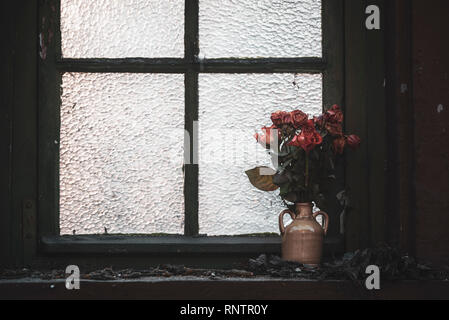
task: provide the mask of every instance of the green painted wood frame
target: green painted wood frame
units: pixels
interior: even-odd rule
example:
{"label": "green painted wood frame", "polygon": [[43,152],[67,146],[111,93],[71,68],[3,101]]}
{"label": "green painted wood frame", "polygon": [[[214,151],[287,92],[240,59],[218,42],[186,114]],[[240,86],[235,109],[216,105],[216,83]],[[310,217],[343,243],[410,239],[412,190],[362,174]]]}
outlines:
{"label": "green painted wood frame", "polygon": [[[59,170],[60,89],[62,72],[132,72],[185,73],[185,129],[192,133],[194,120],[198,120],[198,76],[199,72],[242,73],[323,73],[323,106],[327,108],[334,104],[344,105],[346,112],[346,126],[349,131],[360,134],[364,142],[362,154],[367,155],[369,143],[374,140],[367,134],[374,124],[359,120],[365,115],[366,108],[379,101],[370,102],[362,99],[370,83],[357,83],[356,74],[360,74],[359,68],[366,68],[378,75],[378,54],[373,55],[371,61],[364,60],[368,55],[363,46],[370,38],[373,52],[381,52],[383,46],[375,47],[381,43],[382,31],[372,36],[366,32],[356,30],[355,21],[363,23],[365,0],[356,5],[350,1],[336,0],[322,0],[323,58],[318,58],[214,59],[201,61],[201,70],[198,58],[198,0],[185,0],[185,57],[179,59],[63,59],[61,55],[61,37],[59,29],[60,0],[39,0],[39,15],[40,55],[38,61],[39,110],[38,115],[38,175],[37,220],[39,251],[40,256],[51,254],[75,254],[82,256],[83,252],[125,255],[124,253],[162,255],[169,253],[175,255],[192,252],[188,245],[195,245],[195,252],[208,254],[212,257],[226,252],[253,255],[263,252],[280,253],[280,237],[251,236],[247,237],[198,237],[198,165],[185,165],[185,235],[171,240],[165,237],[118,235],[108,237],[91,235],[80,238],[73,236],[59,236]],[[360,155],[338,165],[337,180],[332,191],[339,191],[345,188],[345,181],[351,182],[351,198],[355,197],[348,219],[357,221],[347,223],[348,239],[356,246],[365,231],[358,229],[366,211],[363,202],[368,188],[357,177],[364,177],[366,164],[373,161]],[[335,198],[328,213],[333,221],[324,249],[331,254],[343,251],[343,238],[340,234],[339,216],[341,207]],[[348,44],[348,37],[363,38],[362,44]],[[345,62],[345,51],[348,47],[351,59],[356,59],[356,64]],[[118,242],[121,249],[111,253],[111,247]],[[370,171],[370,179],[377,180],[376,171]],[[350,75],[349,80],[352,89],[347,89],[348,82],[345,73]],[[356,58],[359,52],[364,53],[364,59]],[[356,97],[345,100],[348,95]],[[206,258],[202,254],[198,259]],[[380,4],[384,1],[373,1]],[[350,171],[345,169],[350,165]]]}

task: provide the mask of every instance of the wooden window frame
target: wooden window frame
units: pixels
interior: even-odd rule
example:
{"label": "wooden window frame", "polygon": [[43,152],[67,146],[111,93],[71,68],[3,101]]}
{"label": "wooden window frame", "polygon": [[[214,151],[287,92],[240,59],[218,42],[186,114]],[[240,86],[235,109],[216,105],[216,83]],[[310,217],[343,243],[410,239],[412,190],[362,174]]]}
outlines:
{"label": "wooden window frame", "polygon": [[[197,254],[200,261],[206,256],[213,257],[225,255],[230,261],[239,256],[245,256],[263,253],[280,253],[280,237],[242,236],[204,237],[198,235],[198,164],[185,165],[185,186],[184,190],[185,202],[185,236],[151,236],[113,235],[59,236],[59,159],[60,89],[62,72],[104,72],[179,73],[185,74],[185,128],[190,134],[190,146],[194,146],[193,121],[198,121],[198,73],[321,73],[323,77],[323,106],[327,108],[334,104],[343,105],[345,89],[344,66],[344,0],[322,0],[322,58],[301,57],[297,58],[223,59],[198,60],[198,0],[185,0],[185,58],[72,59],[62,58],[59,14],[60,8],[60,0],[41,0],[38,7],[39,15],[40,53],[45,52],[45,58],[41,56],[38,60],[38,176],[37,187],[38,191],[37,210],[34,214],[37,221],[38,252],[46,255],[51,254],[64,255],[69,254],[86,255],[90,254],[147,255],[170,257]],[[333,222],[325,242],[325,252],[332,254],[344,251],[343,237],[340,233],[339,216],[341,208],[335,198],[328,206],[333,209],[328,212]],[[344,190],[345,182],[345,171],[343,163],[337,169],[337,181],[331,192]],[[191,163],[195,155],[191,152]]]}

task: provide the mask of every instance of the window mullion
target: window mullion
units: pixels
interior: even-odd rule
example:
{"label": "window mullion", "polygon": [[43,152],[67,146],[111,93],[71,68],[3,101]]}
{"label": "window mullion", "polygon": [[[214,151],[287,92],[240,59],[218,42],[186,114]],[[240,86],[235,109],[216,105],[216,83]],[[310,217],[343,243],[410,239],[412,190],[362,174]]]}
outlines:
{"label": "window mullion", "polygon": [[[343,6],[344,2],[341,0],[322,0],[322,39],[323,57],[327,64],[326,68],[323,73],[323,104],[325,110],[335,104],[345,107],[344,86],[344,13]],[[344,225],[340,225],[340,215],[343,210],[339,201],[336,196],[341,190],[345,190],[345,173],[344,162],[341,161],[336,164],[335,173],[336,178],[329,188],[325,196],[328,200],[328,209],[327,213],[334,222],[330,227],[328,231],[328,236],[340,236],[344,229]]]}
{"label": "window mullion", "polygon": [[194,129],[195,127],[194,123],[198,122],[198,72],[195,65],[197,55],[199,51],[198,36],[198,17],[199,11],[198,0],[187,0],[185,3],[185,56],[184,58],[187,65],[187,69],[185,75],[185,129],[188,134],[188,143],[185,144],[187,150],[185,150],[189,156],[188,162],[184,167],[184,184],[185,218],[184,233],[188,236],[198,235],[199,230],[198,217],[198,171],[197,156],[198,136]]}

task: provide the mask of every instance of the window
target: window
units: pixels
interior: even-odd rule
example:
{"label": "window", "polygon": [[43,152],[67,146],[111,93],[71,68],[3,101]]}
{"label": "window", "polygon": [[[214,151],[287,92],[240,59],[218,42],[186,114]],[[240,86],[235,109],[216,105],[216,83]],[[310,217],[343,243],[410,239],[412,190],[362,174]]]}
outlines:
{"label": "window", "polygon": [[[127,234],[156,235],[181,234],[187,237],[160,237],[155,240],[140,236],[136,241],[149,250],[181,252],[192,240],[215,251],[238,252],[245,250],[240,243],[251,243],[253,250],[278,250],[278,238],[246,237],[241,235],[277,232],[277,214],[282,207],[275,194],[265,194],[251,188],[243,173],[252,165],[268,159],[252,138],[253,131],[267,122],[270,113],[279,108],[288,109],[302,108],[313,114],[343,100],[342,1],[295,1],[263,0],[259,1],[201,0],[172,1],[140,0],[97,2],[81,0],[46,1],[40,8],[40,20],[39,209],[39,232],[48,251],[68,250],[74,234]],[[196,237],[200,235],[217,236],[240,235],[223,247],[220,237]],[[333,221],[338,221],[338,208],[334,204],[329,213]],[[330,229],[331,235],[338,236],[338,222]],[[104,237],[91,236],[88,241],[103,241]]]}

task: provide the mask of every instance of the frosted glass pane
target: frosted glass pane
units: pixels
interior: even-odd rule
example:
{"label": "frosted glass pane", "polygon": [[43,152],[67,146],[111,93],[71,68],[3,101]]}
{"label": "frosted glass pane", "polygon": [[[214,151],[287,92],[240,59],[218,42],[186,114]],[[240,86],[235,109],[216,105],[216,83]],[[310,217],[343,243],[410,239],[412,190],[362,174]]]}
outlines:
{"label": "frosted glass pane", "polygon": [[225,57],[276,57],[321,56],[321,1],[313,0],[299,0],[295,1],[275,0],[260,0],[256,1],[250,0],[200,0],[199,27],[200,52],[202,57],[210,58]]}
{"label": "frosted glass pane", "polygon": [[312,115],[322,112],[322,75],[264,74],[201,74],[199,80],[199,218],[200,232],[212,235],[229,235],[268,232],[278,232],[278,215],[284,207],[278,195],[280,191],[268,192],[259,191],[252,186],[244,172],[258,165],[272,166],[264,148],[256,143],[253,134],[264,125],[270,125],[270,114],[279,109],[290,111],[298,108]]}
{"label": "frosted glass pane", "polygon": [[88,234],[103,233],[105,227],[109,233],[183,233],[184,214],[182,166],[183,162],[184,116],[184,102],[183,75],[151,74],[109,74],[65,73],[63,76],[60,139],[60,224],[61,234],[72,234],[73,230],[78,234]]}
{"label": "frosted glass pane", "polygon": [[184,1],[141,0],[61,0],[61,21],[62,53],[65,58],[95,58],[148,57],[182,57],[184,52]]}

